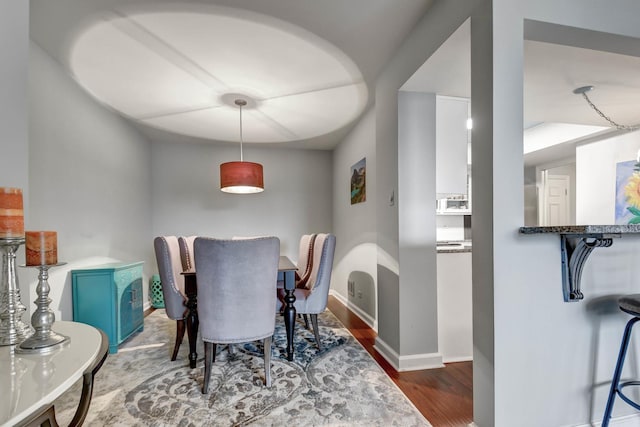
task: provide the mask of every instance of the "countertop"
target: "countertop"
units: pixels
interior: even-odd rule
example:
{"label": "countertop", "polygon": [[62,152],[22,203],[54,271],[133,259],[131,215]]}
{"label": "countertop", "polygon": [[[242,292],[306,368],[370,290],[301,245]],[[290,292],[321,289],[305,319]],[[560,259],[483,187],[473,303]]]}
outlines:
{"label": "countertop", "polygon": [[520,227],[519,230],[521,234],[539,234],[544,233],[567,234],[633,234],[640,233],[640,225],[636,224],[634,225],[578,225],[556,226],[534,226]]}
{"label": "countertop", "polygon": [[472,252],[472,243],[469,239],[464,241],[440,241],[436,242],[437,253],[457,253]]}

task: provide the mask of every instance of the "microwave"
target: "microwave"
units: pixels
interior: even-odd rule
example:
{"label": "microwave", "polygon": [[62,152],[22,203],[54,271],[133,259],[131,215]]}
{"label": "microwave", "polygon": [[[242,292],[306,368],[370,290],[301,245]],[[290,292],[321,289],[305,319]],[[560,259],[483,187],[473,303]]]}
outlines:
{"label": "microwave", "polygon": [[461,198],[458,197],[454,198],[446,198],[437,200],[437,211],[448,211],[465,210],[469,210],[469,203],[467,197]]}

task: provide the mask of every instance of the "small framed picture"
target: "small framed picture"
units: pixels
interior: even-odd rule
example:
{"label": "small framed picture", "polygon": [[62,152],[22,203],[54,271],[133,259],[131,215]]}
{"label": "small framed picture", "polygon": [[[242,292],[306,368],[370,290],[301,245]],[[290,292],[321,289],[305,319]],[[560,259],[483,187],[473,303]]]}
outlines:
{"label": "small framed picture", "polygon": [[351,192],[351,205],[367,201],[366,200],[366,158],[363,158],[351,167],[351,182],[350,186]]}

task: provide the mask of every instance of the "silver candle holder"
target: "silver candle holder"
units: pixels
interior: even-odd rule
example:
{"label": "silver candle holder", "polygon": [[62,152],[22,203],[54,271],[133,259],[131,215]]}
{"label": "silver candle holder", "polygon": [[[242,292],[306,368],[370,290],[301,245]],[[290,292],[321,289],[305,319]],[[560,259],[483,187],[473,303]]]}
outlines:
{"label": "silver candle holder", "polygon": [[68,341],[69,337],[54,332],[51,328],[55,320],[55,314],[49,307],[51,300],[49,297],[50,287],[48,283],[48,272],[49,268],[64,265],[67,263],[61,262],[56,264],[31,266],[39,269],[38,284],[36,288],[37,298],[34,302],[37,307],[31,317],[32,326],[35,330],[34,334],[20,343],[19,347],[16,350],[20,352],[32,352],[45,353],[55,349],[60,345]]}
{"label": "silver candle holder", "polygon": [[14,345],[20,343],[33,334],[33,331],[29,325],[22,321],[22,317],[27,308],[21,302],[15,263],[16,253],[20,245],[26,243],[24,238],[8,237],[10,238],[0,238],[0,250],[2,253],[2,269],[0,279],[0,345]]}

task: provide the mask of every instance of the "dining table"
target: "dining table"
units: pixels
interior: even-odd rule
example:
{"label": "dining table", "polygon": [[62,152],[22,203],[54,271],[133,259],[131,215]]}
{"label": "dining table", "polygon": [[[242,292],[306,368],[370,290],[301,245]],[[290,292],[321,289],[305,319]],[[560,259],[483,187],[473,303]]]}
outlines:
{"label": "dining table", "polygon": [[[298,267],[286,256],[280,255],[278,265],[278,282],[283,282],[285,291],[283,314],[287,339],[287,360],[292,362],[294,355],[294,351],[293,340],[296,314],[295,303],[296,298],[294,293],[295,287],[295,273]],[[189,342],[189,358],[190,368],[195,368],[197,359],[196,345],[199,323],[197,309],[197,285],[196,270],[188,270],[181,272],[185,279],[185,293],[187,298],[185,302],[185,314],[187,334]]]}

